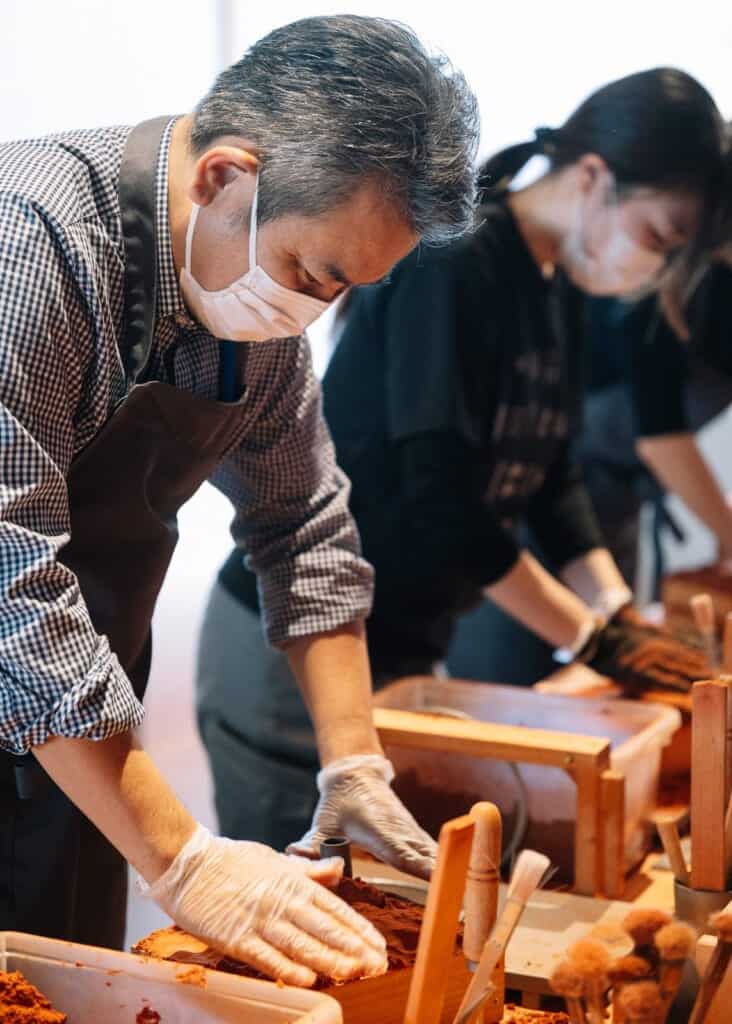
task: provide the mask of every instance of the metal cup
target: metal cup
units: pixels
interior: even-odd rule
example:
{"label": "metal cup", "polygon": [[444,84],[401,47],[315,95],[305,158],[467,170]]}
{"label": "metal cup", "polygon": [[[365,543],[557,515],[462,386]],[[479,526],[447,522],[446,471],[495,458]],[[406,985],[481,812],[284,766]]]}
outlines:
{"label": "metal cup", "polygon": [[693,926],[701,933],[709,933],[708,917],[712,914],[725,908],[732,898],[732,892],[727,891],[723,892],[693,889],[675,880],[674,885],[675,913],[678,918]]}
{"label": "metal cup", "polygon": [[319,852],[322,859],[330,857],[341,857],[344,862],[344,877],[352,877],[351,844],[348,838],[341,836],[334,836],[325,839],[320,844]]}

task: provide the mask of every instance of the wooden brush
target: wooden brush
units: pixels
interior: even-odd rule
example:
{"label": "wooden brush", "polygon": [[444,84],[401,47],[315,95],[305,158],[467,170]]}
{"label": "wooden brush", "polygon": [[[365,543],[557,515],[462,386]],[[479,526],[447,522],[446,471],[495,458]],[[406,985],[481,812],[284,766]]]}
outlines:
{"label": "wooden brush", "polygon": [[702,641],[703,648],[710,665],[713,675],[718,675],[720,670],[719,653],[716,635],[716,623],[714,607],[711,595],[704,593],[700,593],[692,597],[690,601],[691,610]]}
{"label": "wooden brush", "polygon": [[604,1024],[606,1013],[605,991],[608,983],[608,971],[611,965],[611,957],[605,945],[595,939],[587,938],[576,942],[568,951],[569,961],[583,979],[583,992],[587,1007],[587,1014],[590,1024]]}
{"label": "wooden brush", "polygon": [[612,1008],[612,1018],[613,1024],[623,1024],[624,1016],[620,1006],[620,995],[623,989],[627,985],[652,978],[654,973],[653,967],[646,959],[632,954],[615,960],[608,970],[608,980],[611,986]]}
{"label": "wooden brush", "polygon": [[732,901],[720,912],[709,917],[709,925],[717,934],[717,944],[711,957],[700,986],[690,1019],[688,1024],[702,1024],[724,977],[732,957]]}
{"label": "wooden brush", "polygon": [[652,981],[643,981],[623,988],[619,998],[619,1004],[625,1020],[630,1024],[663,1024],[665,1017],[665,1010],[658,983]]}
{"label": "wooden brush", "polygon": [[584,990],[584,978],[574,965],[568,961],[562,961],[554,970],[549,980],[550,986],[555,993],[564,999],[570,1019],[571,1024],[586,1024],[581,998]]}
{"label": "wooden brush", "polygon": [[659,986],[661,997],[667,1013],[677,995],[686,961],[693,955],[698,934],[692,927],[680,922],[674,922],[659,929],[654,936],[654,943],[660,957]]}
{"label": "wooden brush", "polygon": [[544,854],[526,849],[519,854],[512,876],[503,909],[489,939],[485,944],[480,960],[452,1024],[465,1024],[487,997],[493,971],[501,958],[529,899],[540,885],[550,866],[550,861]]}
{"label": "wooden brush", "polygon": [[654,937],[660,929],[671,923],[672,919],[670,915],[664,911],[651,908],[639,908],[629,912],[623,920],[622,925],[624,929],[632,939],[634,943],[633,954],[647,960],[655,971],[659,965],[659,955],[654,943]]}

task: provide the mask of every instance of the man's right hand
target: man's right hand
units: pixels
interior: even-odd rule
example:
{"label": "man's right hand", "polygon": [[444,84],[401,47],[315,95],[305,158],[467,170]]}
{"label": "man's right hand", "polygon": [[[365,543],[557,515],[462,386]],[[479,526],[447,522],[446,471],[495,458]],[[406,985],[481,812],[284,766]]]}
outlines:
{"label": "man's right hand", "polygon": [[341,980],[385,973],[387,965],[384,939],[374,927],[320,883],[336,884],[343,867],[339,860],[316,862],[286,856],[260,844],[215,837],[200,825],[166,871],[150,887],[148,893],[181,927],[233,958],[240,960],[269,976],[294,985],[310,987],[318,974]]}

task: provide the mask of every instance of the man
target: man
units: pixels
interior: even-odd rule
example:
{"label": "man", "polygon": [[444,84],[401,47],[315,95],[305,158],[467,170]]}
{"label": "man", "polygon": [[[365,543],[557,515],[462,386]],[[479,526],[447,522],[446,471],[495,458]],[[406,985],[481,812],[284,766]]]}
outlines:
{"label": "man", "polygon": [[[134,737],[150,662],[150,618],[176,539],[176,509],[210,476],[236,506],[234,533],[259,575],[270,640],[285,649],[313,718],[324,771],[342,798],[333,822],[388,858],[428,871],[434,849],[395,797],[370,717],[370,683],[362,623],[369,609],[372,580],[347,509],[347,483],[335,464],[302,329],[347,286],[377,280],[422,238],[440,241],[464,230],[472,214],[476,105],[463,79],[427,55],[410,31],[384,20],[344,17],[309,19],[274,31],[221,76],[191,116],[123,128],[78,132],[0,147],[0,437],[0,623],[2,794],[1,926],[113,946],[123,939],[126,858],[150,886],[150,894],[180,925],[272,975],[307,986],[319,971],[343,978],[386,967],[381,938],[313,878],[334,877],[328,866],[299,866],[268,848],[211,837],[181,806]],[[356,792],[366,803],[355,816],[347,803]]]}

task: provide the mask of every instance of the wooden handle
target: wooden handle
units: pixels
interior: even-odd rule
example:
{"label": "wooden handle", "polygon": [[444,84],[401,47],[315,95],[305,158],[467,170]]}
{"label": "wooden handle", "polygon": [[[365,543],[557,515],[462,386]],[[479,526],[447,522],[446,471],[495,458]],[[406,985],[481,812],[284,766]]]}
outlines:
{"label": "wooden handle", "polygon": [[661,819],[656,821],[657,829],[665,852],[669,860],[674,877],[683,885],[688,886],[690,882],[689,872],[681,847],[677,823],[672,820],[665,820]]}
{"label": "wooden handle", "polygon": [[701,593],[693,596],[690,600],[690,604],[695,623],[700,633],[705,637],[715,635],[715,614],[713,602],[711,596],[706,593]]}
{"label": "wooden handle", "polygon": [[691,835],[692,839],[691,884],[694,889],[722,891],[726,889],[727,870],[725,844],[726,787],[727,769],[727,715],[728,685],[721,680],[696,682],[692,689],[692,767],[691,790]]}
{"label": "wooden handle", "polygon": [[723,634],[723,655],[722,660],[724,673],[732,676],[732,612],[728,612],[725,618]]}
{"label": "wooden handle", "polygon": [[492,931],[497,915],[499,888],[499,872],[502,838],[502,822],[500,812],[494,804],[482,801],[473,806],[469,815],[476,821],[465,893],[465,920],[463,948],[466,959],[477,963],[480,959],[484,946]]}
{"label": "wooden handle", "polygon": [[440,831],[436,863],[430,884],[405,1011],[404,1024],[439,1024],[442,1015],[450,965],[453,955],[475,825],[475,821],[468,815],[444,823]]}
{"label": "wooden handle", "polygon": [[718,941],[700,986],[688,1024],[703,1024],[719,987],[724,978],[732,956],[732,948],[730,944]]}

